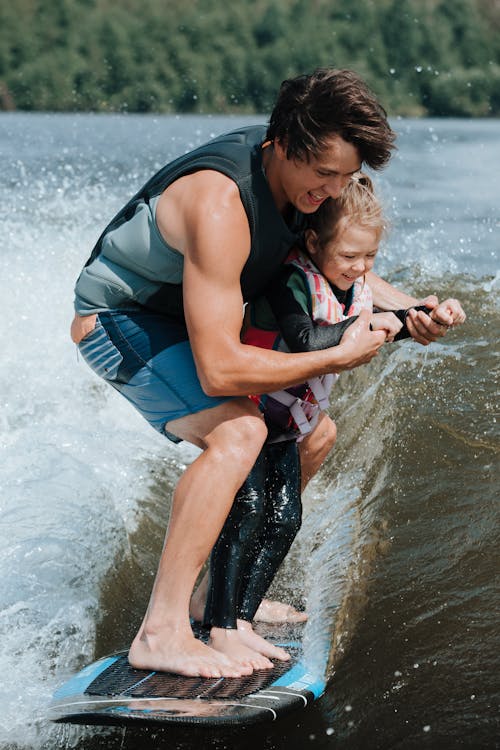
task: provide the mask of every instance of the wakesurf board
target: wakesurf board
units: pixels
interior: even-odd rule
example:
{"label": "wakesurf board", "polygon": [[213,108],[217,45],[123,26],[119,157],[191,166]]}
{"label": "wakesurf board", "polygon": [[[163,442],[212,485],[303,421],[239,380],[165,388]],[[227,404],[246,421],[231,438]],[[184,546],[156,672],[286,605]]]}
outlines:
{"label": "wakesurf board", "polygon": [[93,725],[113,725],[164,724],[209,726],[244,725],[272,721],[285,714],[303,708],[321,696],[325,688],[324,678],[310,673],[303,660],[302,638],[303,626],[259,626],[258,632],[266,638],[287,650],[292,658],[288,662],[274,661],[274,669],[256,671],[251,675],[238,678],[211,679],[179,676],[167,673],[135,669],[128,662],[126,650],[102,658],[87,666],[71,678],[57,690],[49,707],[49,718],[54,722]]}

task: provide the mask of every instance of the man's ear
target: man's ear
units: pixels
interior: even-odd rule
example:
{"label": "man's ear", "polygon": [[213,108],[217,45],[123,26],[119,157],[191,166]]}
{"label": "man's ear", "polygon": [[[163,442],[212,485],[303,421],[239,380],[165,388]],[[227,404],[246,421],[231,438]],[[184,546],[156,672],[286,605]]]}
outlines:
{"label": "man's ear", "polygon": [[304,240],[307,250],[311,256],[316,255],[319,251],[319,239],[317,234],[314,229],[309,228],[304,231]]}
{"label": "man's ear", "polygon": [[285,137],[283,140],[275,138],[273,144],[274,151],[278,159],[283,161],[287,159],[287,141]]}

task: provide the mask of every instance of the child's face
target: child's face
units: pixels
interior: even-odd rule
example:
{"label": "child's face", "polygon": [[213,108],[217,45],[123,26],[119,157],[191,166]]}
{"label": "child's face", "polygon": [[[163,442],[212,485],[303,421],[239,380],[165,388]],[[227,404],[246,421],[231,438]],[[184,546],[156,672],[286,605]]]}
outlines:
{"label": "child's face", "polygon": [[357,278],[364,276],[373,266],[378,249],[380,233],[377,229],[356,224],[349,224],[340,235],[324,246],[318,244],[314,237],[310,237],[307,243],[308,249],[317,267],[330,283],[341,290],[348,290]]}

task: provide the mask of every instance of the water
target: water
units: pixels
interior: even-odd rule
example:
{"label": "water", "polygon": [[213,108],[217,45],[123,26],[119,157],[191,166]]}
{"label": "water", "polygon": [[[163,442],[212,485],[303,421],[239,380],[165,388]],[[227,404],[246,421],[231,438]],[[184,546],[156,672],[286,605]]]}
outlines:
{"label": "water", "polygon": [[327,661],[331,680],[325,697],[310,710],[266,727],[220,732],[195,730],[149,731],[54,726],[45,720],[43,711],[54,689],[72,672],[96,656],[127,645],[145,606],[163,536],[172,488],[196,450],[169,444],[146,425],[117,394],[96,379],[78,359],[68,336],[74,280],[101,228],[141,183],[167,160],[233,125],[262,118],[0,114],[2,252],[0,259],[2,314],[0,521],[0,643],[1,695],[0,742],[1,749],[120,748],[302,748],[500,748],[497,614],[499,610],[497,378],[499,195],[500,128],[496,121],[402,120],[393,123],[399,132],[399,151],[388,169],[377,180],[392,219],[392,232],[377,262],[379,273],[417,296],[432,292],[461,299],[468,313],[467,324],[425,350],[407,341],[386,351],[369,366],[341,377],[331,409],[340,429],[337,448],[306,493],[304,527],[274,587],[274,593],[297,603],[306,601],[310,616],[305,649],[312,668],[322,669]]}

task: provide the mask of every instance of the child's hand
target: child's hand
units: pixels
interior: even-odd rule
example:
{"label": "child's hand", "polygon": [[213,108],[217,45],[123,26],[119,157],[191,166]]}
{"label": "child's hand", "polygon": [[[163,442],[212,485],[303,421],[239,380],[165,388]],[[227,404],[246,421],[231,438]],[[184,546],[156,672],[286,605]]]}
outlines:
{"label": "child's hand", "polygon": [[432,320],[442,325],[449,326],[462,324],[466,319],[465,313],[461,306],[460,302],[455,299],[451,298],[442,302],[435,307],[430,314]]}
{"label": "child's hand", "polygon": [[403,324],[401,322],[392,312],[380,312],[372,314],[370,322],[372,330],[383,330],[386,334],[386,342],[393,342],[396,335],[401,329]]}

